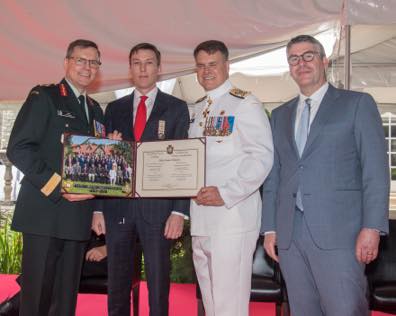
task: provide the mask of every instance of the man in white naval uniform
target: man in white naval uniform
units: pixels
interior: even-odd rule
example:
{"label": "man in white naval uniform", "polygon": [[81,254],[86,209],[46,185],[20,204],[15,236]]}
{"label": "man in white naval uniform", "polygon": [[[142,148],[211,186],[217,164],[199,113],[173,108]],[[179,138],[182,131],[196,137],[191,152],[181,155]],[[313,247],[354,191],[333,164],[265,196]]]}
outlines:
{"label": "man in white naval uniform", "polygon": [[201,290],[206,316],[241,316],[248,315],[248,310],[251,282],[252,258],[259,232],[261,216],[261,198],[258,190],[270,171],[273,163],[273,147],[271,131],[267,116],[261,102],[250,93],[234,88],[228,78],[229,72],[228,49],[222,42],[211,40],[199,44],[194,51],[198,81],[206,92],[206,96],[196,102],[192,110],[192,119],[188,137],[199,137],[206,136],[206,187],[201,188],[196,198],[191,201],[191,229],[194,265]]}

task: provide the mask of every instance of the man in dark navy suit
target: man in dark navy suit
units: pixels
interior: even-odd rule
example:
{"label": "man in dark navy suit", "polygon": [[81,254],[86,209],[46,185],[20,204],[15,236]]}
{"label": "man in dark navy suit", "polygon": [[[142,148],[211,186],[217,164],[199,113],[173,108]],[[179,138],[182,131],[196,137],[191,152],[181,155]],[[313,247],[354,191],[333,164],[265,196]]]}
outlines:
{"label": "man in dark navy suit", "polygon": [[[170,282],[170,254],[171,240],[180,237],[183,229],[184,219],[189,210],[189,199],[108,199],[103,204],[104,219],[100,212],[94,213],[93,228],[98,234],[105,233],[108,247],[108,273],[109,277],[108,308],[109,316],[130,316],[130,297],[132,277],[134,252],[136,240],[138,237],[143,249],[149,293],[150,316],[168,316],[168,301]],[[185,102],[159,90],[156,85],[160,71],[160,53],[154,45],[147,43],[141,43],[132,48],[129,55],[130,70],[135,89],[132,94],[110,103],[107,108],[105,116],[106,129],[112,138],[136,141],[149,141],[167,139],[182,139],[188,137],[189,115],[187,106]]]}

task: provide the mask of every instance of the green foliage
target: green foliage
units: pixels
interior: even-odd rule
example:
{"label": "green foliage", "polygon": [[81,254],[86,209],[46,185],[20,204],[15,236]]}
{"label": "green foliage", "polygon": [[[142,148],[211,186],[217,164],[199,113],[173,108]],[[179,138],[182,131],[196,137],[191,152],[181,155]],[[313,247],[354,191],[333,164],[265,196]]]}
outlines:
{"label": "green foliage", "polygon": [[22,236],[20,233],[12,231],[10,228],[10,221],[7,217],[1,222],[0,231],[0,273],[11,274],[19,274],[21,271],[22,243]]}
{"label": "green foliage", "polygon": [[[192,257],[192,248],[191,243],[190,226],[188,221],[185,225],[182,236],[177,240],[175,241],[171,250],[171,272],[170,276],[171,282],[182,283],[194,283],[194,273]],[[141,276],[144,281],[146,278],[144,267],[144,257],[142,260],[142,267]]]}
{"label": "green foliage", "polygon": [[192,251],[190,230],[190,226],[188,221],[185,225],[182,236],[175,242],[171,250],[171,260],[172,264],[171,277],[171,282],[184,283],[190,283],[194,282],[193,276],[194,276],[193,262],[192,259]]}
{"label": "green foliage", "polygon": [[113,145],[113,152],[116,154],[120,155],[125,158],[127,162],[131,162],[133,159],[132,160],[133,148],[132,143],[128,142],[120,142]]}
{"label": "green foliage", "polygon": [[[22,234],[10,230],[10,219],[6,217],[1,217],[2,215],[0,211],[0,273],[11,274],[19,274],[21,271],[22,243]],[[171,250],[171,282],[184,283],[190,283],[194,282],[194,273],[192,259],[192,254],[190,230],[189,223],[186,223],[183,234],[177,241],[175,241]],[[142,268],[142,278],[145,279],[144,266],[144,261],[143,259]]]}

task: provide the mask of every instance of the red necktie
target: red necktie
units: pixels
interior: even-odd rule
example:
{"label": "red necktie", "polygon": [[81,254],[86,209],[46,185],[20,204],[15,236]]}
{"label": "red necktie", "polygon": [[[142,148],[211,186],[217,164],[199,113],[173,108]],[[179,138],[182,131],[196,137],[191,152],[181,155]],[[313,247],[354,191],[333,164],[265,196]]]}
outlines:
{"label": "red necktie", "polygon": [[146,123],[147,119],[147,115],[146,106],[145,102],[148,97],[146,96],[141,96],[140,99],[137,110],[135,119],[134,130],[135,139],[136,141],[140,141],[140,139],[143,133]]}

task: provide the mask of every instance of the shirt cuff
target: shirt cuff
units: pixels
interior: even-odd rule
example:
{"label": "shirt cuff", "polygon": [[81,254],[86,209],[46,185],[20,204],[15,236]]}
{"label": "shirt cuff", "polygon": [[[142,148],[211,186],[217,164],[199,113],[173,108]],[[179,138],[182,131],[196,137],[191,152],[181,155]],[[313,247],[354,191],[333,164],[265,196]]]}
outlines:
{"label": "shirt cuff", "polygon": [[187,220],[190,218],[188,216],[180,212],[175,211],[171,211],[173,212],[171,213],[179,216],[183,216],[185,220]]}
{"label": "shirt cuff", "polygon": [[265,233],[264,231],[264,236],[268,235],[269,234],[274,234],[277,232],[273,231],[266,231]]}

